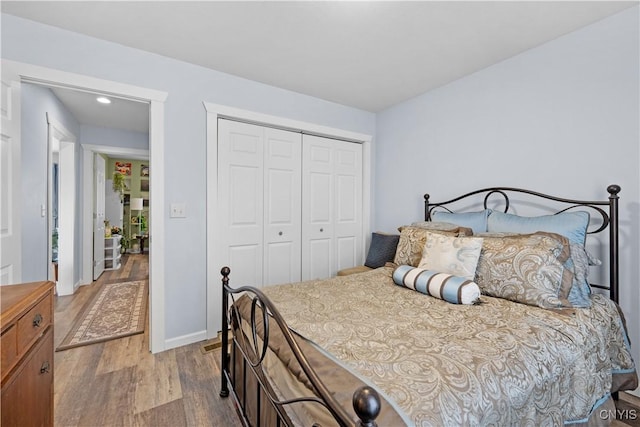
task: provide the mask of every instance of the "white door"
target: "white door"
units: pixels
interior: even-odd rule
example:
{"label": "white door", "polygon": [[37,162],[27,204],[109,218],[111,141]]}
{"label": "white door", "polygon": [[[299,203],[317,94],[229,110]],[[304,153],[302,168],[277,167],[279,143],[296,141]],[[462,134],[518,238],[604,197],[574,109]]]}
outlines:
{"label": "white door", "polygon": [[362,263],[363,255],[362,210],[362,144],[333,140],[334,152],[334,228],[336,272],[343,269],[353,267]]}
{"label": "white door", "polygon": [[104,222],[105,218],[105,161],[103,157],[96,153],[94,156],[94,226],[93,230],[94,240],[94,258],[93,279],[97,280],[104,271],[105,265],[104,258],[105,242],[104,238],[105,234],[105,226]]}
{"label": "white door", "polygon": [[264,228],[263,224],[264,158],[264,129],[258,126],[220,119],[218,123],[218,177],[219,232],[220,244],[223,249],[221,263],[230,267],[236,286],[246,285],[261,286],[263,278],[263,242]]}
{"label": "white door", "polygon": [[335,269],[333,261],[334,257],[333,230],[334,179],[333,172],[333,152],[331,140],[315,136],[303,135],[303,181],[302,240],[303,244],[302,253],[302,280],[325,278],[330,277]]}
{"label": "white door", "polygon": [[58,244],[58,279],[57,288],[58,294],[62,296],[74,294],[76,288],[75,275],[75,228],[76,224],[75,217],[76,203],[75,152],[76,144],[65,141],[60,141],[59,162],[59,221]]}
{"label": "white door", "polygon": [[302,137],[300,133],[268,128],[264,128],[265,136],[264,141],[265,145],[264,188],[264,266],[263,285],[297,282],[301,280],[301,165]]}
{"label": "white door", "polygon": [[362,209],[362,145],[318,136],[303,135],[303,150],[302,253],[302,280],[327,278],[335,275],[338,270],[355,266],[363,262]]}
{"label": "white door", "polygon": [[0,113],[1,117],[0,152],[0,285],[21,283],[21,242],[20,199],[20,158],[21,154],[20,143],[20,86],[19,77],[3,63],[2,69]]}

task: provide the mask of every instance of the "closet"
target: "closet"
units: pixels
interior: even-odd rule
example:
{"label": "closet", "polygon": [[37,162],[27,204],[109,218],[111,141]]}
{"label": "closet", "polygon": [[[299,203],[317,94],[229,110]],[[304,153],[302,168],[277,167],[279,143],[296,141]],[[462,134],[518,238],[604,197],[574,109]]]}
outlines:
{"label": "closet", "polygon": [[362,263],[362,148],[361,144],[224,119],[218,119],[218,244],[221,264],[231,266],[235,283],[262,286],[333,276],[340,269]]}

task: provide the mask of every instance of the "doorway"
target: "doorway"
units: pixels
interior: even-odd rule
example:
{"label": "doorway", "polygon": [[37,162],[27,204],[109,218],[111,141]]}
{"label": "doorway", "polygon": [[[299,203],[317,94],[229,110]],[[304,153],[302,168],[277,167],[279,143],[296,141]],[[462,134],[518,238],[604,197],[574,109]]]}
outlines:
{"label": "doorway", "polygon": [[[164,163],[162,157],[164,150],[164,104],[167,93],[112,81],[32,65],[3,59],[3,82],[16,89],[19,94],[20,85],[25,82],[56,87],[68,88],[83,91],[103,93],[111,96],[146,102],[149,106],[149,148],[148,152],[150,168],[154,171],[154,184],[150,190],[150,197],[155,202],[150,206],[154,220],[148,224],[154,238],[147,243],[150,248],[149,263],[150,299],[149,303],[150,349],[153,353],[162,352],[166,347],[164,309],[165,279],[164,268],[164,220],[161,210],[164,205]],[[87,235],[91,236],[92,225],[90,195],[93,182],[91,174],[93,169],[85,167],[88,156],[90,162],[92,149],[82,146],[78,170],[81,190],[77,199],[81,212],[77,217],[82,226],[81,233],[84,237],[76,250],[76,264],[81,263],[79,275],[83,284],[92,281],[85,279],[91,275],[91,261],[81,255],[86,252]],[[18,235],[15,254],[20,255],[21,236]],[[43,258],[42,262],[49,268],[50,261]],[[43,235],[43,246],[49,237]],[[20,265],[21,260],[16,258],[16,265]],[[46,269],[44,278],[49,276]],[[16,216],[20,217],[20,212],[16,212]]]}

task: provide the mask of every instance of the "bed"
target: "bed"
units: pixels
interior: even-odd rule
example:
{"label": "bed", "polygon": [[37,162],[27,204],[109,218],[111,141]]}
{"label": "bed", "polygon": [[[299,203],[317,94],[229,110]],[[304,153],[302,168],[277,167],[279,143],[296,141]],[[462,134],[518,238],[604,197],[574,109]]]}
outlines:
{"label": "bed", "polygon": [[[622,313],[618,305],[618,205],[620,186],[609,185],[607,200],[574,200],[511,187],[484,188],[443,202],[432,202],[426,194],[424,221],[402,226],[393,261],[365,273],[261,288],[229,286],[231,268],[222,268],[223,308],[221,397],[232,396],[244,425],[260,426],[301,425],[384,425],[607,425],[615,416],[614,400],[618,391],[635,389],[639,384]],[[607,249],[603,264],[584,246],[591,239]],[[551,209],[551,215],[517,216],[518,206]],[[604,284],[592,283],[588,275],[597,268],[608,270]]]}

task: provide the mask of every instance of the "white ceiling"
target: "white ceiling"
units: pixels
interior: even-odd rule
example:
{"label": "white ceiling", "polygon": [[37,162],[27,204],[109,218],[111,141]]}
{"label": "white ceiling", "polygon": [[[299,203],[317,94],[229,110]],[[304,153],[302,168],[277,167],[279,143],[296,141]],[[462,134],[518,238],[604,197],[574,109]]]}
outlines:
{"label": "white ceiling", "polygon": [[410,1],[375,1],[336,2],[314,1],[283,2],[155,1],[128,2],[54,1],[35,2],[1,1],[2,12],[11,14],[192,63],[227,73],[372,112],[377,112],[544,43],[627,8],[637,5],[639,1]]}

